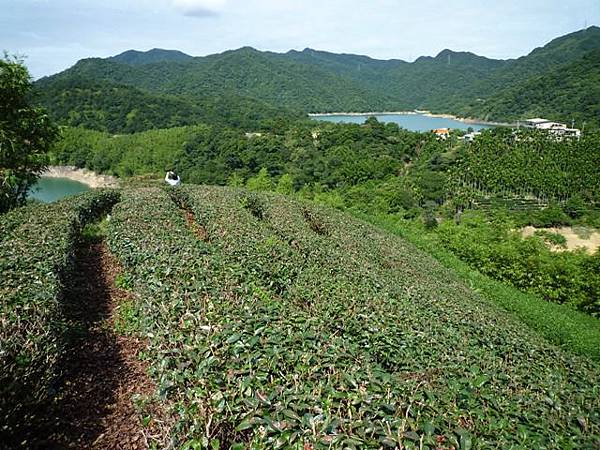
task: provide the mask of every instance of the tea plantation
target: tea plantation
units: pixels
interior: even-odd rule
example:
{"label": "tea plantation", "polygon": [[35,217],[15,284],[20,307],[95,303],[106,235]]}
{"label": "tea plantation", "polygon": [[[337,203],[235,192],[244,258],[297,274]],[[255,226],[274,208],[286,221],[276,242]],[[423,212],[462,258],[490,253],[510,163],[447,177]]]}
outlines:
{"label": "tea plantation", "polygon": [[[404,240],[337,211],[271,194],[258,194],[230,188],[191,186],[169,190],[149,187],[123,190],[111,213],[107,234],[108,247],[124,266],[123,283],[136,295],[123,318],[124,328],[146,338],[148,346],[143,356],[158,387],[157,396],[174,419],[169,438],[174,448],[443,448],[597,448],[600,444],[600,369],[597,362],[555,347],[460,282],[454,274]],[[69,253],[70,234],[82,219],[77,217],[86,196],[52,206],[35,207],[0,218],[2,275],[2,349],[3,401],[9,393],[5,386],[17,386],[23,374],[45,369],[60,350],[45,326],[60,316],[56,294],[60,284],[55,275]],[[97,198],[99,212],[117,200],[106,193]],[[15,265],[21,254],[32,255],[25,272]],[[29,349],[25,360],[14,349],[14,343]],[[5,273],[24,273],[21,279],[15,274],[5,289]],[[13,336],[24,336],[18,344]]]}
{"label": "tea plantation", "polygon": [[73,248],[82,228],[108,211],[119,199],[119,192],[107,190],[90,192],[71,200],[66,200],[50,205],[34,205],[17,209],[0,217],[0,435],[7,428],[28,426],[17,419],[36,410],[36,405],[48,397],[59,374],[57,363],[65,343],[64,335],[67,327],[62,312],[62,294],[64,279],[72,269]]}

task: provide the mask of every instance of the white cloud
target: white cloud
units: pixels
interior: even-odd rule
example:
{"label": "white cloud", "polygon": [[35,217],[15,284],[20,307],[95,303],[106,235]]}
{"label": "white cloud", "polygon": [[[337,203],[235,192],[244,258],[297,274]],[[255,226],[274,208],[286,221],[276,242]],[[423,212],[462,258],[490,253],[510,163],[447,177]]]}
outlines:
{"label": "white cloud", "polygon": [[191,16],[203,17],[217,14],[226,4],[227,0],[172,0],[172,2],[175,7],[186,15]]}

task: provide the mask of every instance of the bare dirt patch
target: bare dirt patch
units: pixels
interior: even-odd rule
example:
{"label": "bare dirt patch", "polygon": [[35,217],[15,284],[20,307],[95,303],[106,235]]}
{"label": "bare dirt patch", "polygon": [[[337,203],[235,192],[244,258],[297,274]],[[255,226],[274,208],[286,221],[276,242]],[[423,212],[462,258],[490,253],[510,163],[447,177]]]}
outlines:
{"label": "bare dirt patch", "polygon": [[532,226],[527,226],[521,230],[522,236],[527,237],[532,236],[537,230],[560,234],[566,239],[566,248],[552,247],[551,249],[558,252],[567,250],[570,251],[580,248],[584,248],[588,253],[593,254],[600,248],[600,232],[587,230],[585,234],[578,229],[573,229],[572,227],[536,228]]}

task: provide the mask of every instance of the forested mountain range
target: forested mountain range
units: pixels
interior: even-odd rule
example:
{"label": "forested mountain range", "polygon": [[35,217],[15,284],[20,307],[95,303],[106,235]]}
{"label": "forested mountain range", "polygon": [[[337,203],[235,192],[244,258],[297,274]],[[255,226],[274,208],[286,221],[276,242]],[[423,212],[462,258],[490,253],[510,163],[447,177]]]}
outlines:
{"label": "forested mountain range", "polygon": [[[71,125],[90,113],[100,120],[107,116],[120,117],[132,111],[143,116],[148,103],[165,105],[163,112],[179,109],[181,113],[171,113],[161,121],[143,118],[141,128],[164,126],[166,122],[182,126],[196,119],[222,120],[224,112],[206,111],[205,104],[218,105],[223,97],[228,98],[228,108],[250,108],[243,116],[266,117],[275,112],[280,116],[293,117],[292,110],[303,113],[312,112],[398,110],[424,109],[490,120],[515,120],[532,114],[565,121],[587,121],[591,126],[600,124],[600,96],[597,88],[600,27],[591,27],[556,39],[526,56],[512,60],[494,60],[470,53],[444,50],[434,57],[421,57],[411,63],[399,60],[376,60],[366,56],[331,53],[309,49],[284,53],[263,52],[247,47],[204,57],[193,57],[177,51],[154,49],[148,52],[129,51],[107,59],[93,58],[82,60],[66,71],[38,81],[42,103],[59,119]],[[238,118],[237,122],[252,126],[252,121]],[[92,128],[111,130],[110,126],[92,126]],[[100,102],[91,99],[105,97],[108,92],[113,93]]]}
{"label": "forested mountain range", "polygon": [[464,109],[465,114],[494,119],[501,119],[513,121],[525,117],[533,117],[551,115],[561,118],[570,124],[572,119],[581,127],[584,123],[598,126],[600,118],[600,48],[586,54],[580,59],[575,62],[549,70],[544,75],[532,77],[523,82],[511,86],[502,90],[486,99],[485,103]]}
{"label": "forested mountain range", "polygon": [[221,95],[200,94],[195,96],[181,96],[152,92],[124,84],[117,83],[98,78],[70,74],[67,76],[40,80],[37,84],[37,100],[45,106],[51,115],[64,125],[77,126],[113,133],[132,133],[151,129],[164,128],[202,123],[213,124],[224,124],[238,128],[257,129],[276,118],[297,119],[303,117],[302,113],[293,111],[267,103],[258,99],[240,96],[233,93],[225,93]]}

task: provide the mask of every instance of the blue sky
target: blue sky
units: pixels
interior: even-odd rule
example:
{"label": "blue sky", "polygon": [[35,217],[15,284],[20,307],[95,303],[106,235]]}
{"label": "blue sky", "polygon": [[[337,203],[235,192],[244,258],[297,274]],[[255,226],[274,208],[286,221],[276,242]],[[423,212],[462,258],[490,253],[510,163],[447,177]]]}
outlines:
{"label": "blue sky", "polygon": [[308,47],[328,51],[363,54],[382,59],[397,58],[411,61],[422,55],[434,55],[446,48],[469,51],[492,58],[511,58],[521,56],[559,36],[581,29],[586,25],[600,25],[600,0],[509,0],[455,1],[351,0],[0,0],[0,50],[27,56],[26,62],[35,78],[63,70],[82,58],[94,56],[107,57],[129,49],[147,50],[155,47],[181,50],[195,56],[210,54],[249,45],[262,50],[283,51]]}

